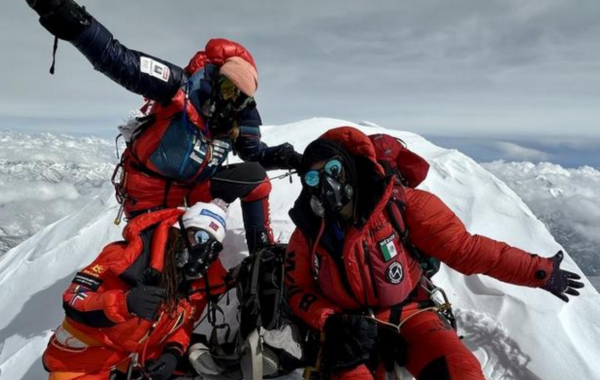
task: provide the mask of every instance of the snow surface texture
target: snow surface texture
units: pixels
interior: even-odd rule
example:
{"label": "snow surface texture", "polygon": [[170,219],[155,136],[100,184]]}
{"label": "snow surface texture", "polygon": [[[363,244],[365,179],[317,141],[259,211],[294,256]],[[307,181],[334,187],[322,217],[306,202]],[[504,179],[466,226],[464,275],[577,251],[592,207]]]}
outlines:
{"label": "snow surface texture", "polygon": [[[600,295],[591,288],[587,279],[581,297],[566,304],[544,291],[508,285],[484,276],[465,276],[445,268],[436,276],[436,283],[444,288],[457,309],[461,333],[482,364],[489,380],[529,380],[600,379],[600,368],[596,363],[600,349],[600,325],[596,318],[600,313]],[[0,304],[5,305],[0,311],[0,380],[26,379],[31,380],[45,377],[39,358],[53,329],[62,320],[61,295],[77,269],[92,261],[104,245],[111,241],[120,239],[120,229],[112,224],[118,208],[111,191],[107,191],[79,211],[49,226],[8,253],[0,263]],[[414,150],[428,159],[432,166],[429,176],[422,187],[439,195],[462,219],[470,231],[502,240],[543,256],[550,256],[562,248],[518,196],[503,183],[472,160],[459,152],[437,147],[415,134],[382,129],[375,126],[358,126],[348,122],[330,119],[314,119],[287,125],[264,127],[263,132],[264,141],[272,145],[289,141],[301,152],[308,143],[327,130],[340,125],[356,126],[368,134],[382,132],[401,137]],[[287,179],[275,181],[271,201],[273,227],[279,240],[285,243],[294,230],[287,213],[301,188],[298,178],[291,185]],[[246,253],[242,227],[241,211],[237,202],[228,211],[229,229],[222,258],[227,266],[236,265]],[[571,271],[581,272],[567,254],[564,266]],[[273,172],[271,177],[284,172]]]}
{"label": "snow surface texture", "polygon": [[115,158],[114,146],[106,140],[88,137],[80,138],[47,134],[32,136],[11,132],[0,132],[0,256],[7,251],[49,224],[80,209],[101,189],[110,187],[109,180],[113,171]]}
{"label": "snow surface texture", "polygon": [[546,226],[561,245],[568,248],[571,256],[587,276],[600,278],[600,226],[598,222],[600,218],[600,171],[587,166],[576,169],[566,169],[554,164],[548,163],[511,162],[495,161],[481,165],[495,175],[516,192]]}

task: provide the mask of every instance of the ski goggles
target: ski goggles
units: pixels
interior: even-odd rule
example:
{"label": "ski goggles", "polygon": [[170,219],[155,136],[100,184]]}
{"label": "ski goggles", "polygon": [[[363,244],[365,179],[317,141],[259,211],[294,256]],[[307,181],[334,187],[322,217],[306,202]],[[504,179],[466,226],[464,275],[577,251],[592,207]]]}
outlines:
{"label": "ski goggles", "polygon": [[[219,254],[223,249],[223,245],[212,237],[206,230],[200,229],[193,228],[186,230],[182,230],[185,241],[186,249],[176,259],[176,265],[179,269],[183,269],[183,273],[190,279],[194,279],[205,275],[209,267],[217,258]],[[181,220],[179,225],[182,226]]]}
{"label": "ski goggles", "polygon": [[318,187],[321,182],[321,177],[323,173],[335,178],[339,177],[343,169],[342,163],[339,158],[333,158],[326,162],[323,168],[319,169],[312,169],[305,173],[303,178],[305,184],[309,187],[314,188]]}
{"label": "ski goggles", "polygon": [[250,107],[254,102],[254,98],[245,94],[228,78],[224,76],[220,76],[217,82],[216,86],[218,102],[222,105],[230,105],[232,110],[238,112],[242,111]]}

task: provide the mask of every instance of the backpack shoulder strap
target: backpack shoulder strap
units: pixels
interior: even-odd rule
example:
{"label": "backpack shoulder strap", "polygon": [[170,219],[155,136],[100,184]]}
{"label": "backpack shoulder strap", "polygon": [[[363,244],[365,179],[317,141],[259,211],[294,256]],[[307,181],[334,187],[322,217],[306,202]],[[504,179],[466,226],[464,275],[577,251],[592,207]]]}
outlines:
{"label": "backpack shoulder strap", "polygon": [[[405,203],[400,200],[394,195],[389,201],[386,206],[392,225],[396,231],[399,235],[403,244],[408,245],[406,244],[409,240],[409,231],[407,226],[405,222],[405,217],[406,207]],[[401,191],[403,192],[403,188]]]}
{"label": "backpack shoulder strap", "polygon": [[[392,225],[400,236],[403,245],[416,260],[420,263],[426,260],[423,253],[411,242],[410,238],[409,229],[405,222],[406,218],[406,203],[405,199],[401,199],[397,196],[393,196],[386,206]],[[404,195],[404,188],[399,188],[396,194],[401,193],[402,198]]]}

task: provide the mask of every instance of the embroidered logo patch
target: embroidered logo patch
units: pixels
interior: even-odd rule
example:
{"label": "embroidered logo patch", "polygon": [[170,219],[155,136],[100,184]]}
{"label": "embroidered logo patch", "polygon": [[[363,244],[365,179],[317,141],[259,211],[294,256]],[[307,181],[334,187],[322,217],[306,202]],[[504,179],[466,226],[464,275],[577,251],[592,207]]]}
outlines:
{"label": "embroidered logo patch", "polygon": [[78,272],[72,282],[72,283],[83,286],[90,289],[94,291],[97,291],[101,285],[103,281],[101,279],[91,276],[88,274],[82,272]]}
{"label": "embroidered logo patch", "polygon": [[392,284],[397,285],[395,284],[399,284],[402,281],[404,273],[403,268],[401,264],[397,262],[394,262],[387,268],[386,273],[386,280]]}
{"label": "embroidered logo patch", "polygon": [[397,235],[393,234],[391,236],[378,243],[381,253],[385,262],[389,261],[395,257],[398,253],[394,243],[396,236]]}

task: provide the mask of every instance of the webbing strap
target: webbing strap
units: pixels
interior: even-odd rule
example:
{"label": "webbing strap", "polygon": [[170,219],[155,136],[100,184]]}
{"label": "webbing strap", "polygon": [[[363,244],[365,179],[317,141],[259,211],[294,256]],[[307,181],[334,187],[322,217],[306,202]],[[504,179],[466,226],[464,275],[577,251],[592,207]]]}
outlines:
{"label": "webbing strap", "polygon": [[389,322],[394,325],[399,325],[399,324],[401,320],[401,316],[404,305],[405,304],[398,304],[400,305],[393,306],[390,310],[390,315]]}
{"label": "webbing strap", "polygon": [[405,211],[403,207],[399,205],[399,200],[393,199],[388,202],[387,206],[388,214],[390,215],[391,221],[393,225],[397,232],[401,235],[401,239],[404,246],[410,253],[419,263],[423,260],[423,256],[418,248],[413,245],[410,239],[409,230],[404,221],[405,219]]}
{"label": "webbing strap", "polygon": [[56,60],[56,56],[58,47],[58,41],[59,41],[58,37],[55,37],[54,39],[52,57],[52,63],[49,71],[51,75],[54,75],[55,71]]}

